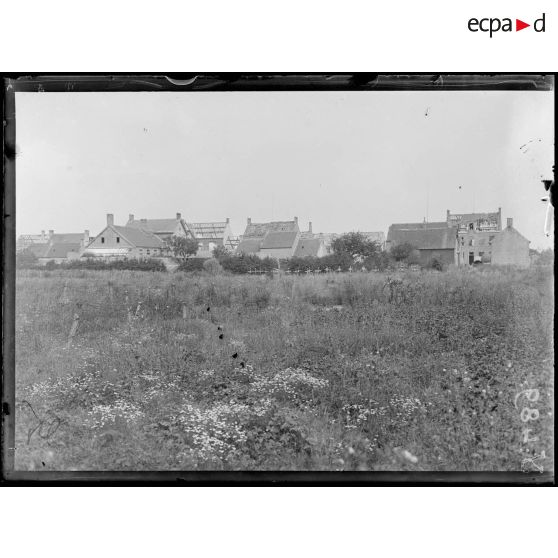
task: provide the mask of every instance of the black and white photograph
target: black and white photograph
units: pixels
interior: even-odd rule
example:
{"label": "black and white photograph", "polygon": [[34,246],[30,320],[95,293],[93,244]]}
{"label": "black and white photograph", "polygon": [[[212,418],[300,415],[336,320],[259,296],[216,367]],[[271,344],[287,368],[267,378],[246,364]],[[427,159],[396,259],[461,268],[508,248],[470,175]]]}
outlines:
{"label": "black and white photograph", "polygon": [[89,90],[70,76],[50,81],[5,79],[5,91],[14,97],[13,169],[15,200],[13,428],[12,474],[135,472],[317,472],[379,475],[389,473],[517,474],[527,483],[554,480],[554,81],[552,76],[493,76],[482,86],[483,75],[425,75],[403,76],[346,74],[199,76],[179,78],[97,77]]}

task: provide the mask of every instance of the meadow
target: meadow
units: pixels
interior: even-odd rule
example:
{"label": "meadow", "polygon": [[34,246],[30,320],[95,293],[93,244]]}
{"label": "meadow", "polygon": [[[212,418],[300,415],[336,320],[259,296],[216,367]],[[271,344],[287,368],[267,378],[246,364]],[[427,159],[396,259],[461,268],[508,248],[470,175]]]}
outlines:
{"label": "meadow", "polygon": [[553,275],[550,269],[488,269],[384,273],[344,273],[313,276],[244,276],[128,271],[63,270],[17,270],[16,287],[16,470],[326,470],[486,471],[553,470]]}

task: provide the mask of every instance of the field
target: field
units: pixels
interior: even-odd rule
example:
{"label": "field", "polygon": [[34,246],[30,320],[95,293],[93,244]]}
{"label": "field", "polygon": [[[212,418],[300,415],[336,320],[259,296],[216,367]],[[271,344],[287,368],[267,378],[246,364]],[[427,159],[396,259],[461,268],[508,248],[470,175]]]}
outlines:
{"label": "field", "polygon": [[553,469],[553,271],[494,269],[485,270],[403,273],[389,276],[381,273],[335,274],[307,277],[266,277],[120,271],[18,271],[16,289],[16,470],[314,470],[505,471]]}

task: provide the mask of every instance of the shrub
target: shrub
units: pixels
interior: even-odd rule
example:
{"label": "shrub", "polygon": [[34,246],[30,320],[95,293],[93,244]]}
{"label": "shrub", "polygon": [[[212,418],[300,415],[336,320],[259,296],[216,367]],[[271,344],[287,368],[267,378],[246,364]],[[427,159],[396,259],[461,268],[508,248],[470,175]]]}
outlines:
{"label": "shrub", "polygon": [[204,271],[204,262],[208,259],[204,258],[189,258],[180,262],[178,269],[180,271],[189,272],[200,271]]}
{"label": "shrub", "polygon": [[217,259],[211,258],[203,262],[203,269],[212,275],[217,275],[223,272],[223,268]]}

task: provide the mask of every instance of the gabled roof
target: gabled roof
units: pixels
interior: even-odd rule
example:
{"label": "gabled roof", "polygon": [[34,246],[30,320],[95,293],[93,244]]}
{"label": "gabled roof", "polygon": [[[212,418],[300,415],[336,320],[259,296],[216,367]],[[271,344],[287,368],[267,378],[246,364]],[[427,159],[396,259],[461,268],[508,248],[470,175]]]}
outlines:
{"label": "gabled roof", "polygon": [[493,242],[498,242],[502,237],[502,235],[507,234],[511,234],[515,235],[519,237],[526,242],[530,243],[530,241],[525,237],[516,229],[513,226],[511,227],[508,226],[501,231],[499,231],[497,235],[496,234]]}
{"label": "gabled roof", "polygon": [[161,248],[165,246],[165,243],[153,233],[134,227],[112,225],[112,228],[120,234],[125,239],[135,246],[141,248]]}
{"label": "gabled roof", "polygon": [[[448,224],[445,220],[444,222],[410,223],[397,223],[390,226],[389,230],[416,230],[421,229],[423,230],[428,229],[432,229],[449,228]],[[389,239],[389,231],[388,233],[388,241]]]}
{"label": "gabled roof", "polygon": [[126,225],[127,228],[134,228],[161,234],[169,234],[173,233],[180,222],[181,219],[171,218],[169,219],[139,219],[129,220]]}
{"label": "gabled roof", "polygon": [[251,223],[247,225],[243,237],[262,237],[271,232],[299,232],[298,222],[294,221],[279,221],[264,223]]}
{"label": "gabled roof", "polygon": [[66,258],[69,251],[70,252],[79,252],[81,245],[80,243],[60,242],[52,242],[48,247],[45,253],[38,257],[51,258]]}
{"label": "gabled roof", "polygon": [[245,238],[241,239],[237,248],[237,253],[251,254],[259,253],[262,242],[262,238]]}
{"label": "gabled roof", "polygon": [[80,243],[84,237],[84,233],[56,233],[51,235],[49,239],[50,243]]}
{"label": "gabled roof", "polygon": [[300,238],[295,251],[294,256],[297,257],[317,256],[319,252],[321,246],[323,246],[323,241],[319,238]]}
{"label": "gabled roof", "polygon": [[209,222],[207,223],[187,223],[187,226],[197,239],[220,239],[224,238],[227,222]]}
{"label": "gabled roof", "polygon": [[25,246],[25,251],[28,251],[32,253],[37,257],[44,257],[48,249],[49,245],[45,243],[36,243],[28,245],[26,248]]}
{"label": "gabled roof", "polygon": [[268,232],[265,236],[261,245],[262,250],[263,249],[292,248],[297,239],[299,233],[296,231],[292,231],[290,232]]}
{"label": "gabled roof", "polygon": [[388,241],[392,246],[405,243],[408,243],[418,249],[455,249],[457,227],[449,227],[444,223],[445,227],[435,228],[430,228],[404,229],[394,228],[394,225],[390,226],[388,234]]}

